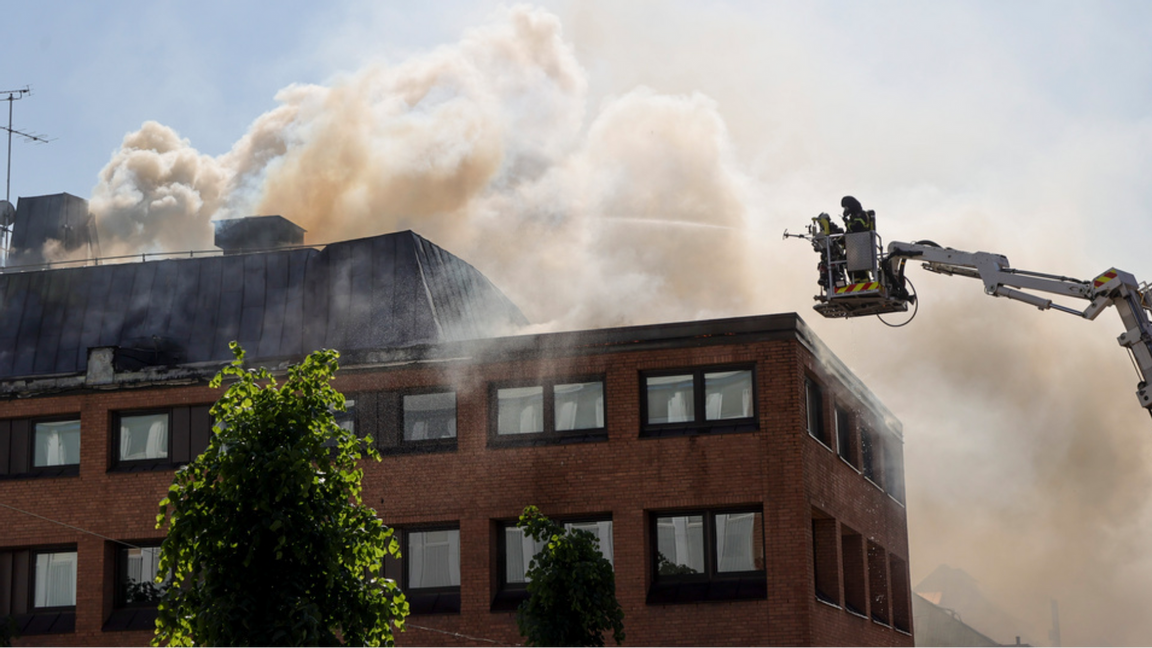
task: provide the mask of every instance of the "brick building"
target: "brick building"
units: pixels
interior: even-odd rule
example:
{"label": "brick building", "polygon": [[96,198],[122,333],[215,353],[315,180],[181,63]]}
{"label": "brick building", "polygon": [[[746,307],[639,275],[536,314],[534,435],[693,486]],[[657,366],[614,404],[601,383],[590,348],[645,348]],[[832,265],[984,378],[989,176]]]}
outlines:
{"label": "brick building", "polygon": [[407,592],[413,611],[400,645],[471,643],[466,637],[516,643],[515,606],[525,597],[523,572],[536,547],[513,527],[525,504],[596,534],[613,565],[629,644],[820,644],[913,645],[900,425],[794,314],[530,335],[507,335],[524,316],[475,269],[409,231],[326,246],[204,258],[0,274],[0,545],[0,615],[14,615],[22,631],[17,645],[148,644],[155,607],[150,581],[162,532],[154,528],[156,508],[179,466],[205,446],[211,426],[206,407],[219,396],[206,382],[226,359],[228,339],[239,339],[255,362],[277,368],[315,347],[336,347],[343,353],[336,384],[352,405],[344,423],[375,438],[385,458],[365,465],[364,498],[401,536],[405,559],[389,568]]}

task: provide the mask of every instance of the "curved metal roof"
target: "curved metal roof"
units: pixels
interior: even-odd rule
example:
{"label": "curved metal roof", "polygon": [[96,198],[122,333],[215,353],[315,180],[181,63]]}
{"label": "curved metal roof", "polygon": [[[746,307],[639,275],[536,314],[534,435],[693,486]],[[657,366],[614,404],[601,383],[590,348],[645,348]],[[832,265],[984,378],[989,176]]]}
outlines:
{"label": "curved metal roof", "polygon": [[298,356],[323,347],[344,351],[398,347],[505,335],[528,322],[519,309],[474,267],[411,231],[330,244],[320,251],[313,248],[0,274],[0,379],[85,372],[89,347],[121,347],[118,361],[139,366],[196,363],[231,359],[228,342],[238,340],[253,360]]}

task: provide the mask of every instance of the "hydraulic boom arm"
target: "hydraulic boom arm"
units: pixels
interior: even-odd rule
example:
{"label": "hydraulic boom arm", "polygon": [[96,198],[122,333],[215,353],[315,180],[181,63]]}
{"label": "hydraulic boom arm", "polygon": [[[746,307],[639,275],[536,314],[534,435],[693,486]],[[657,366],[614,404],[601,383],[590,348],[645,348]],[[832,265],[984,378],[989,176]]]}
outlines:
{"label": "hydraulic boom arm", "polygon": [[[1093,320],[1107,307],[1115,305],[1126,331],[1118,337],[1119,344],[1128,349],[1141,376],[1137,392],[1141,405],[1152,412],[1152,391],[1148,384],[1152,371],[1152,323],[1149,319],[1146,294],[1132,274],[1112,268],[1090,281],[1011,268],[1005,256],[984,252],[969,253],[922,242],[914,243],[893,242],[888,247],[888,253],[882,262],[889,268],[888,277],[903,282],[903,262],[907,260],[921,260],[925,269],[942,274],[965,276],[980,279],[987,294],[1019,301],[1035,306],[1042,310],[1054,309]],[[1026,291],[1036,291],[1088,301],[1088,305],[1082,310],[1055,303],[1052,299]]]}
{"label": "hydraulic boom arm", "polygon": [[[918,300],[904,274],[906,261],[921,261],[925,269],[936,273],[969,277],[982,281],[986,294],[1023,302],[1044,310],[1053,309],[1092,320],[1111,305],[1117,310],[1125,327],[1117,342],[1129,351],[1140,377],[1137,393],[1141,405],[1152,414],[1152,326],[1149,318],[1152,288],[1139,284],[1133,275],[1113,268],[1088,281],[1012,268],[1006,256],[985,252],[968,252],[942,247],[929,241],[911,243],[893,242],[885,250],[871,220],[863,229],[849,227],[847,232],[832,224],[828,214],[822,213],[807,227],[807,234],[784,234],[785,238],[793,237],[808,240],[820,257],[816,311],[829,318],[906,312]],[[1087,301],[1086,307],[1079,309],[1055,302],[1050,296]]]}

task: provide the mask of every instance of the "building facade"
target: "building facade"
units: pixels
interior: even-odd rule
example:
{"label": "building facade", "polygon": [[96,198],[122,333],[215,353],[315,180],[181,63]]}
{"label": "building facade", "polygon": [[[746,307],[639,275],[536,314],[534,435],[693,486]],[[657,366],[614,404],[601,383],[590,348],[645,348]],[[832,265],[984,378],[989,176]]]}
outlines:
{"label": "building facade", "polygon": [[[364,501],[399,534],[404,558],[387,569],[407,593],[413,611],[399,645],[518,643],[514,608],[526,597],[524,572],[536,547],[515,528],[516,517],[530,503],[551,517],[593,532],[613,566],[629,645],[913,645],[900,424],[794,314],[568,332],[467,339],[476,330],[447,320],[454,298],[437,299],[427,290],[438,338],[383,346],[361,332],[362,344],[344,344],[336,385],[350,401],[341,422],[374,439],[384,458],[364,464]],[[0,382],[0,613],[16,619],[19,645],[146,645],[155,615],[155,555],[164,532],[155,528],[157,508],[179,466],[205,448],[212,423],[207,408],[220,394],[206,384],[223,360],[184,355],[182,361],[130,358],[114,345],[88,347],[85,361],[50,374],[9,372]],[[253,362],[280,369],[294,354],[254,353]],[[456,308],[457,317],[479,322],[476,309]],[[52,285],[52,277],[24,278],[28,285]],[[499,319],[515,318],[501,301]],[[244,346],[260,349],[262,332]]]}

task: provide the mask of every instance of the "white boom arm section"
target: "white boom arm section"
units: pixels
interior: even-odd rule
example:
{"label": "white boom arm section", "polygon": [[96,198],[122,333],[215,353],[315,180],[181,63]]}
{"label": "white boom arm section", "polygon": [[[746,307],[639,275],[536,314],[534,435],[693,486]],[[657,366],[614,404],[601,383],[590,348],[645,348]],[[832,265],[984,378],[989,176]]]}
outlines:
{"label": "white boom arm section", "polygon": [[[1116,306],[1126,331],[1118,337],[1119,344],[1128,349],[1141,377],[1136,394],[1142,406],[1152,412],[1152,390],[1148,385],[1152,370],[1152,324],[1149,319],[1148,290],[1141,287],[1133,275],[1113,268],[1091,281],[1014,269],[1003,255],[981,252],[970,253],[923,243],[891,242],[883,264],[888,268],[884,278],[902,281],[904,260],[922,261],[925,269],[942,274],[966,276],[982,280],[986,294],[1020,301],[1035,306],[1042,310],[1054,309],[1093,320],[1107,307]],[[1081,310],[1054,303],[1052,299],[1026,291],[1036,291],[1088,301],[1087,307]]]}

